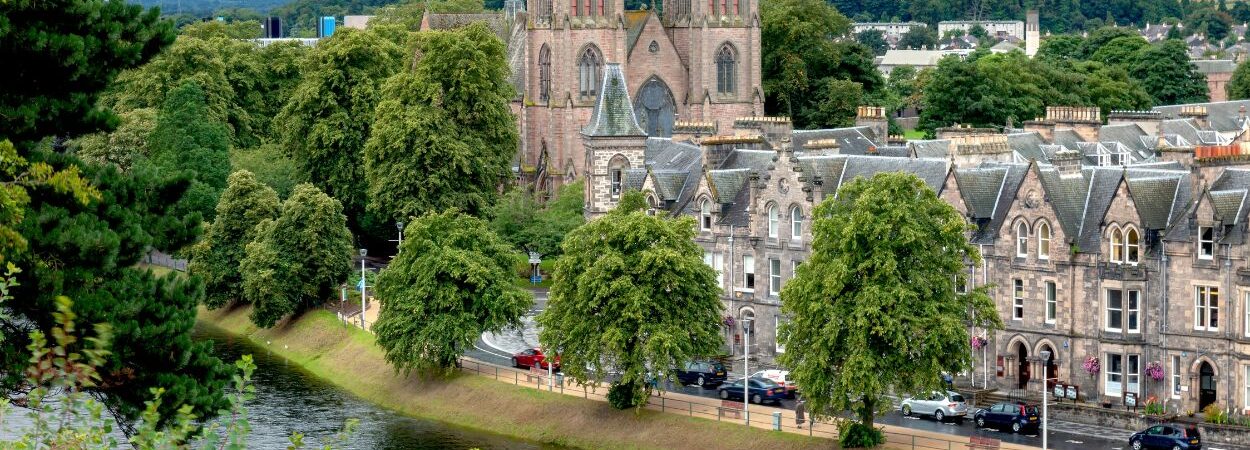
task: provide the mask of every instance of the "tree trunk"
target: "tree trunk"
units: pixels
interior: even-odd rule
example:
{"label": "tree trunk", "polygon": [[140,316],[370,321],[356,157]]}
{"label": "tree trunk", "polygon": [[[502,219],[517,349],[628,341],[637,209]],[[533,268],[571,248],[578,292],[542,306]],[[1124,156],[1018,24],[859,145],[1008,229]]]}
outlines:
{"label": "tree trunk", "polygon": [[860,419],[862,424],[870,429],[873,428],[875,417],[875,401],[865,396],[863,399],[863,405],[859,413]]}

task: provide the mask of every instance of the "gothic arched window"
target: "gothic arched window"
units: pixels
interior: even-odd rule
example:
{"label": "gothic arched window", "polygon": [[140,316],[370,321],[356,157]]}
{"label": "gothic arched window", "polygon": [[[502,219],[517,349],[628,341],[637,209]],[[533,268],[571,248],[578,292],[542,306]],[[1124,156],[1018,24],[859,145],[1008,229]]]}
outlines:
{"label": "gothic arched window", "polygon": [[582,97],[595,97],[597,94],[597,90],[602,72],[602,56],[596,46],[592,45],[587,47],[580,57],[578,62],[579,72],[579,95]]}
{"label": "gothic arched window", "polygon": [[551,63],[550,50],[548,46],[544,44],[540,50],[539,59],[539,101],[545,103],[550,99],[551,75]]}
{"label": "gothic arched window", "polygon": [[736,52],[730,44],[724,44],[717,53],[715,60],[717,68],[717,92],[723,94],[730,94],[736,92]]}

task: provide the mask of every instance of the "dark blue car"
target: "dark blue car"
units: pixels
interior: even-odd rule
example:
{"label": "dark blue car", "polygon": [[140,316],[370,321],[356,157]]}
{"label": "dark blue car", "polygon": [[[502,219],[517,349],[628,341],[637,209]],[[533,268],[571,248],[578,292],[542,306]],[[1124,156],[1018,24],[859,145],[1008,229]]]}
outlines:
{"label": "dark blue car", "polygon": [[714,387],[723,383],[727,377],[727,371],[723,364],[713,361],[692,361],[686,363],[684,366],[674,371],[677,379],[682,385],[694,385],[702,387]]}
{"label": "dark blue car", "polygon": [[1025,430],[1031,430],[1035,431],[1041,426],[1037,406],[1015,403],[1002,403],[994,404],[989,408],[978,410],[973,417],[978,427],[985,428],[1009,429],[1013,432],[1018,433]]}
{"label": "dark blue car", "polygon": [[1198,428],[1193,425],[1169,424],[1161,424],[1152,426],[1145,430],[1133,434],[1129,440],[1130,447],[1136,450],[1150,449],[1171,450],[1201,450],[1201,441]]}
{"label": "dark blue car", "polygon": [[[786,390],[778,384],[770,380],[762,378],[752,378],[749,380],[750,402],[760,404],[766,402],[770,402],[780,405],[782,400],[786,397]],[[744,380],[740,379],[730,384],[721,386],[719,390],[719,395],[721,399],[728,400],[741,400],[743,397]]]}

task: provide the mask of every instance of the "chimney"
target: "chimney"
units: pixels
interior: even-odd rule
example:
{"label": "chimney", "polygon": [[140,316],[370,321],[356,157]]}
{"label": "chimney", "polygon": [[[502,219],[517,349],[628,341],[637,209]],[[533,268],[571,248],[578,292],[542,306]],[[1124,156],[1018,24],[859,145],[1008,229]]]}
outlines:
{"label": "chimney", "polygon": [[1137,124],[1142,130],[1151,135],[1157,135],[1163,119],[1162,113],[1151,110],[1113,110],[1107,115],[1108,125],[1131,123]]}
{"label": "chimney", "polygon": [[1061,177],[1079,176],[1081,173],[1081,161],[1083,156],[1079,151],[1065,149],[1059,151],[1051,158],[1051,162],[1057,170]]}
{"label": "chimney", "polygon": [[857,109],[857,115],[855,121],[855,126],[859,127],[863,126],[868,127],[873,130],[874,136],[871,137],[875,141],[884,141],[888,135],[888,119],[885,114],[885,110],[883,107],[869,106],[859,106]]}
{"label": "chimney", "polygon": [[1197,105],[1189,105],[1187,106],[1183,106],[1179,114],[1183,118],[1190,118],[1194,120],[1199,129],[1208,129],[1208,113],[1205,106]]}

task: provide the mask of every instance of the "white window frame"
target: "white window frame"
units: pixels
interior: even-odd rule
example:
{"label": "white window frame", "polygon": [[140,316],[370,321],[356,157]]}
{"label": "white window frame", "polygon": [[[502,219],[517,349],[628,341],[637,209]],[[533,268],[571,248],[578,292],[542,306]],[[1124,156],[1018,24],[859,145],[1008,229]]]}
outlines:
{"label": "white window frame", "polygon": [[1194,306],[1195,310],[1194,317],[1194,330],[1203,331],[1219,331],[1219,307],[1220,295],[1218,286],[1196,285],[1195,289]]}
{"label": "white window frame", "polygon": [[[1104,290],[1105,294],[1105,298],[1104,331],[1111,332],[1119,333],[1123,332],[1125,320],[1125,312],[1126,290],[1109,288]],[[1115,315],[1119,320],[1119,328],[1112,325],[1113,321],[1111,319]],[[1118,305],[1112,302],[1113,297],[1118,297]],[[1113,292],[1118,296],[1112,296]]]}
{"label": "white window frame", "polygon": [[1171,356],[1171,387],[1170,392],[1171,398],[1176,399],[1180,398],[1182,378],[1181,365],[1181,358],[1178,354]]}
{"label": "white window frame", "polygon": [[1047,222],[1040,222],[1037,227],[1038,231],[1038,258],[1042,260],[1048,260],[1050,255],[1051,231]]}
{"label": "white window frame", "polygon": [[1124,261],[1129,264],[1136,265],[1140,262],[1140,234],[1135,227],[1125,227],[1124,240]]}
{"label": "white window frame", "polygon": [[1028,241],[1028,227],[1026,223],[1022,222],[1016,226],[1016,257],[1027,257]]}
{"label": "white window frame", "polygon": [[743,255],[743,270],[744,276],[743,289],[748,292],[754,292],[755,280],[755,263],[753,255]]}
{"label": "white window frame", "polygon": [[1046,281],[1044,284],[1045,293],[1044,291],[1046,305],[1045,316],[1045,323],[1050,324],[1055,324],[1057,315],[1057,284],[1053,281]]}
{"label": "white window frame", "polygon": [[774,297],[778,297],[782,288],[781,281],[781,266],[780,259],[776,258],[770,258],[769,261],[769,294]]}
{"label": "white window frame", "polygon": [[778,239],[778,219],[778,209],[776,205],[770,205],[767,212],[768,230],[768,238],[773,239]]}
{"label": "white window frame", "polygon": [[1243,326],[1243,336],[1250,337],[1250,290],[1244,293],[1245,296],[1243,302],[1243,309],[1245,316]]}
{"label": "white window frame", "polygon": [[1142,314],[1142,302],[1141,295],[1139,290],[1125,290],[1124,319],[1125,332],[1132,334],[1140,334]]}
{"label": "white window frame", "polygon": [[1243,412],[1246,410],[1250,410],[1250,365],[1243,365]]}
{"label": "white window frame", "polygon": [[1012,320],[1023,320],[1024,310],[1024,285],[1022,279],[1013,279],[1013,297]]}
{"label": "white window frame", "polygon": [[1124,354],[1124,365],[1125,386],[1126,392],[1134,393],[1141,396],[1141,386],[1140,382],[1142,367],[1140,354]]}
{"label": "white window frame", "polygon": [[1199,259],[1209,260],[1213,259],[1214,247],[1214,232],[1213,227],[1203,226],[1199,226],[1197,255]]}
{"label": "white window frame", "polygon": [[1122,230],[1117,226],[1113,226],[1109,234],[1109,260],[1113,263],[1123,263],[1124,253],[1124,235]]}
{"label": "white window frame", "polygon": [[[1121,397],[1125,388],[1124,378],[1125,362],[1124,354],[1114,353],[1109,353],[1105,355],[1106,365],[1104,374],[1104,395],[1112,397]],[[1119,360],[1119,371],[1115,370],[1116,366],[1115,361]]]}
{"label": "white window frame", "polygon": [[703,231],[711,231],[712,215],[710,201],[706,199],[703,199],[700,204],[700,229]]}
{"label": "white window frame", "polygon": [[801,239],[803,223],[802,216],[802,212],[801,208],[797,206],[793,206],[790,210],[792,230],[791,236],[791,240],[798,241]]}

